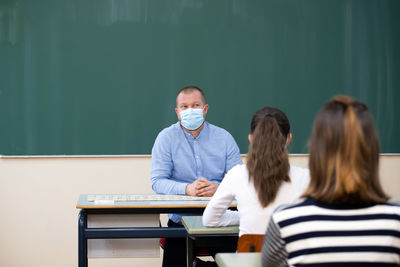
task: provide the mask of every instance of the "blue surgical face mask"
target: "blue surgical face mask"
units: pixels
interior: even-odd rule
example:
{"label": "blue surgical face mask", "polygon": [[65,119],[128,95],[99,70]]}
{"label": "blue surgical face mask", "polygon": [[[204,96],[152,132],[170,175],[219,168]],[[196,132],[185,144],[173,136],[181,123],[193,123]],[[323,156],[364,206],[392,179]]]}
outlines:
{"label": "blue surgical face mask", "polygon": [[191,108],[184,110],[179,113],[181,118],[181,125],[187,129],[190,130],[195,130],[199,128],[202,124],[204,121],[203,113],[203,109],[194,109]]}

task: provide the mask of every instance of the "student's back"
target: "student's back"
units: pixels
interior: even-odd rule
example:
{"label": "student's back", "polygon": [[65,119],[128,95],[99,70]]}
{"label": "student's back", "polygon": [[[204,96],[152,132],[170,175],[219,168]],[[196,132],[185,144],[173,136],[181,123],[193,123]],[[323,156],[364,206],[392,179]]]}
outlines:
{"label": "student's back", "polygon": [[[308,186],[309,178],[309,173],[308,169],[290,166],[290,174],[291,181],[282,183],[275,200],[265,207],[260,204],[253,182],[249,181],[248,176],[248,171],[245,165],[237,165],[229,171],[220,185],[217,191],[209,203],[203,215],[203,220],[205,225],[211,227],[234,225],[239,225],[239,236],[246,234],[255,234],[264,235],[270,218],[273,211],[280,205],[284,203],[290,203],[299,198]],[[231,211],[227,210],[234,199],[238,202],[237,211]]]}
{"label": "student's back", "polygon": [[[253,117],[249,134],[250,147],[246,165],[237,165],[227,173],[208,205],[203,215],[203,221],[204,225],[213,227],[218,226],[239,225],[239,237],[248,234],[264,235],[272,212],[278,205],[291,202],[298,198],[308,186],[309,180],[309,170],[289,165],[288,156],[286,145],[290,142],[291,138],[289,121],[284,113],[277,108],[266,107],[256,112]],[[227,210],[233,200],[237,201],[237,211],[231,211]]]}
{"label": "student's back", "polygon": [[365,105],[354,99],[344,96],[337,96],[323,107],[315,119],[310,145],[310,158],[309,162],[311,177],[310,184],[299,203],[281,207],[274,212],[269,224],[263,246],[263,266],[399,266],[400,262],[400,204],[386,202],[388,198],[382,190],[378,177],[379,144],[372,117]]}
{"label": "student's back", "polygon": [[[267,236],[270,240],[278,238],[285,242],[285,249],[278,252],[266,247],[263,254],[287,257],[290,265],[299,266],[303,264],[320,264],[317,266],[329,266],[334,263],[341,266],[385,266],[397,266],[400,262],[400,247],[399,240],[400,218],[400,204],[390,203],[358,205],[327,205],[319,202],[311,197],[295,205],[284,206],[273,214],[273,226]],[[265,266],[280,266],[269,258]]]}

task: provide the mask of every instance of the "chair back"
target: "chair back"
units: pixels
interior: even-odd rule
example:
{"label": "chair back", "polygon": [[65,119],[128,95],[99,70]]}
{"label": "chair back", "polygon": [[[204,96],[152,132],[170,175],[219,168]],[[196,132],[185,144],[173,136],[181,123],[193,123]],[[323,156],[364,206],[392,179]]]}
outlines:
{"label": "chair back", "polygon": [[264,238],[264,235],[258,234],[245,234],[238,238],[237,253],[244,252],[261,252]]}

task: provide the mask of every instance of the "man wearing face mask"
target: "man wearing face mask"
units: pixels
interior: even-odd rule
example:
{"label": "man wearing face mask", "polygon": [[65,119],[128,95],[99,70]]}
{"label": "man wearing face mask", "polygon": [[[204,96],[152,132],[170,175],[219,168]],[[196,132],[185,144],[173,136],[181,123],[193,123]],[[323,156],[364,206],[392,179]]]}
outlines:
{"label": "man wearing face mask", "polygon": [[[204,120],[208,111],[208,107],[203,91],[195,86],[188,86],[180,90],[176,98],[176,106],[175,111],[178,118],[178,122],[161,131],[157,137],[152,150],[151,182],[153,190],[159,194],[175,194],[195,196],[212,196],[226,173],[237,164],[242,164],[238,147],[232,136],[225,130],[209,123]],[[163,266],[186,266],[186,243],[184,238],[176,239],[166,239],[164,250]],[[169,214],[168,227],[181,227],[181,216],[177,214]]]}

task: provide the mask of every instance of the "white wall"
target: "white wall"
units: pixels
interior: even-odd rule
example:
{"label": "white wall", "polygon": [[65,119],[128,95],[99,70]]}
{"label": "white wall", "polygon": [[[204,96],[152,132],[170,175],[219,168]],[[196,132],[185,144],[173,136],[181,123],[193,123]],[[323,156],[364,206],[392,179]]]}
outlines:
{"label": "white wall", "polygon": [[[150,156],[123,156],[119,157],[60,157],[0,158],[0,178],[1,182],[0,193],[1,220],[0,227],[0,266],[11,267],[17,266],[42,267],[51,266],[64,267],[77,266],[77,256],[78,252],[77,239],[78,211],[75,207],[80,194],[91,193],[152,193],[149,177],[151,161]],[[381,160],[381,177],[384,188],[395,200],[400,200],[400,155],[382,155]],[[92,259],[88,262],[90,267],[113,266],[117,267],[134,266],[161,266],[161,259]],[[307,155],[290,155],[291,163],[298,166],[307,166]]]}

